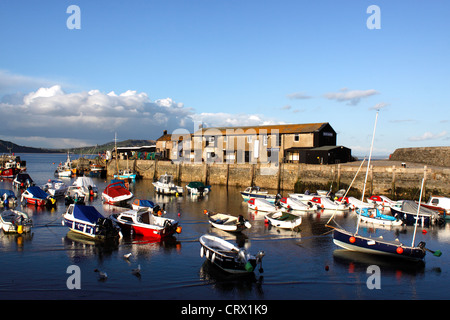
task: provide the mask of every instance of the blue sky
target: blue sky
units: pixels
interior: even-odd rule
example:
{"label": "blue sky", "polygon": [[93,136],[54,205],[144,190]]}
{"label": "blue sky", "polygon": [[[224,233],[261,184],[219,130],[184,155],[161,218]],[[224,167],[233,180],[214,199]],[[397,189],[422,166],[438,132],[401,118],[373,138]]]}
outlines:
{"label": "blue sky", "polygon": [[[0,138],[27,146],[60,147],[99,144],[112,141],[116,131],[119,139],[157,139],[164,129],[172,130],[185,126],[191,133],[200,121],[209,126],[329,122],[338,133],[338,144],[352,148],[354,156],[368,154],[375,117],[374,106],[380,107],[374,153],[385,156],[401,147],[450,146],[449,84],[450,2],[442,0],[428,1],[325,1],[182,0],[137,1],[20,1],[4,0],[0,4],[0,111],[9,120],[0,130]],[[70,5],[77,5],[81,11],[81,29],[68,29],[66,23],[71,14],[65,12]],[[366,23],[371,14],[366,12],[370,4],[380,7],[380,29],[368,29]]]}

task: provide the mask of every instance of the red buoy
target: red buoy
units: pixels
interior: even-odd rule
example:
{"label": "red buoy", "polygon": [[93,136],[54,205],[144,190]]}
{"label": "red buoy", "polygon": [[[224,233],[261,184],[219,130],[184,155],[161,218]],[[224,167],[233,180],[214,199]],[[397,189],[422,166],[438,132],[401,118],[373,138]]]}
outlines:
{"label": "red buoy", "polygon": [[356,238],[352,236],[352,237],[349,238],[349,242],[352,243],[354,243],[356,240]]}
{"label": "red buoy", "polygon": [[398,254],[402,254],[403,252],[403,248],[402,247],[398,247],[396,250],[396,251]]}

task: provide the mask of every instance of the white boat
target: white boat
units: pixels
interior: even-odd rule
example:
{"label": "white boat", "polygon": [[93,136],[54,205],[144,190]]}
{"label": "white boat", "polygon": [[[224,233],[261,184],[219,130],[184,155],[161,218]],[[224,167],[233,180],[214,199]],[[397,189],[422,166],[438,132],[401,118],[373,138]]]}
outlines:
{"label": "white boat", "polygon": [[265,254],[263,251],[259,251],[256,256],[249,253],[244,249],[238,247],[221,238],[209,235],[204,235],[200,237],[199,241],[201,245],[200,254],[201,257],[205,257],[226,272],[234,274],[248,274],[253,272],[259,264],[260,266],[259,271],[263,273],[262,266],[262,259]]}
{"label": "white boat", "polygon": [[174,181],[173,176],[166,173],[160,177],[158,181],[152,183],[156,192],[161,194],[172,195],[181,195],[183,192],[183,187],[175,185]]}
{"label": "white boat", "polygon": [[243,191],[240,192],[245,202],[252,198],[258,198],[265,199],[271,202],[275,202],[276,195],[272,194],[269,194],[267,190],[261,189],[261,188],[257,186],[252,186],[254,187],[248,187]]}
{"label": "white boat", "polygon": [[366,200],[370,203],[374,203],[380,206],[387,208],[395,204],[395,201],[392,200],[385,196],[381,195],[373,195]]}
{"label": "white boat", "polygon": [[279,200],[279,203],[283,209],[296,211],[307,212],[313,212],[317,210],[317,205],[311,203],[310,201],[308,205],[301,201],[291,197],[284,197]]}
{"label": "white boat", "polygon": [[303,219],[301,217],[287,212],[278,211],[276,212],[272,212],[265,215],[265,219],[267,219],[268,223],[273,226],[284,229],[293,229],[297,227],[301,224],[302,220]]}
{"label": "white boat", "polygon": [[288,196],[297,200],[301,201],[306,204],[312,200],[314,198],[321,197],[323,197],[317,194],[295,193],[289,193]]}
{"label": "white boat", "polygon": [[79,188],[84,193],[86,197],[93,196],[97,196],[98,194],[98,188],[91,177],[78,177],[73,183],[72,185]]}
{"label": "white boat", "polygon": [[[345,199],[352,209],[360,208],[358,209],[365,208],[375,208],[376,206],[376,204],[374,203],[370,203],[362,201],[354,197],[346,197]],[[340,199],[337,201],[335,202],[340,202]]]}
{"label": "white boat", "polygon": [[69,153],[67,153],[67,159],[65,163],[64,164],[60,163],[55,171],[55,176],[62,177],[72,177],[72,176],[74,173],[72,167],[72,162],[70,159]]}
{"label": "white boat", "polygon": [[66,205],[75,204],[84,204],[85,202],[86,196],[82,189],[76,186],[69,186],[65,194],[65,203]]}
{"label": "white boat", "polygon": [[186,185],[186,189],[188,193],[188,194],[195,195],[207,195],[209,192],[211,187],[210,185],[206,186],[205,185],[203,182],[193,181]]}
{"label": "white boat", "polygon": [[49,179],[47,183],[42,186],[42,189],[49,194],[54,197],[64,196],[68,189],[68,187],[62,180],[56,179]]}
{"label": "white boat", "polygon": [[450,214],[450,199],[449,197],[437,196],[431,196],[426,204],[427,207],[433,210],[441,211],[445,211],[445,214]]}
{"label": "white boat", "polygon": [[209,222],[212,226],[225,231],[234,232],[239,232],[252,227],[249,221],[245,219],[240,214],[238,217],[227,214],[221,213],[211,213],[206,210],[203,212],[209,216]]}
{"label": "white boat", "polygon": [[247,202],[249,208],[256,211],[261,211],[268,212],[277,211],[278,209],[275,205],[275,204],[265,199],[261,198],[250,198]]}
{"label": "white boat", "polygon": [[9,209],[1,212],[0,217],[0,222],[2,230],[6,233],[26,233],[31,231],[32,224],[32,220],[28,216],[26,213],[20,211],[14,210]]}
{"label": "white boat", "polygon": [[317,205],[319,209],[327,210],[344,211],[348,211],[350,210],[349,206],[343,203],[337,203],[328,198],[324,197],[316,197],[318,196],[311,198],[310,202]]}
{"label": "white boat", "polygon": [[376,225],[389,226],[399,226],[403,224],[402,220],[392,216],[383,214],[376,208],[363,208],[359,209],[360,208],[356,209],[356,214],[359,215],[362,222],[369,223]]}
{"label": "white boat", "polygon": [[71,204],[63,216],[62,225],[69,227],[70,230],[94,239],[103,240],[121,237],[120,227],[114,224],[112,220],[104,217],[99,213],[95,207],[75,204]]}
{"label": "white boat", "polygon": [[5,189],[0,189],[0,207],[13,208],[16,206],[18,201],[16,196],[13,190]]}

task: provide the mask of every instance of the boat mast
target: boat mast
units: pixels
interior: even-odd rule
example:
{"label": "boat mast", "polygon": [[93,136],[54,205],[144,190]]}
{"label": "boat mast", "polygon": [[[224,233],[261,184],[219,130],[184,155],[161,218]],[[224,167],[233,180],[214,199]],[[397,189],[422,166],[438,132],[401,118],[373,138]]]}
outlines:
{"label": "boat mast", "polygon": [[117,143],[116,145],[117,139],[117,133],[115,133],[115,140],[114,138],[115,146],[116,162],[116,173],[118,176],[119,172],[118,158],[117,147]]}
{"label": "boat mast", "polygon": [[[420,194],[419,200],[418,207],[416,215],[416,219],[414,231],[411,247],[414,247],[415,240],[417,228],[419,217],[419,213],[421,205],[422,194],[424,183],[425,178],[422,179]],[[424,169],[424,177],[426,171]]]}
{"label": "boat mast", "polygon": [[[373,149],[374,140],[376,129],[377,122],[379,110],[377,110],[375,122],[372,139],[369,156],[368,162],[365,179],[364,184],[361,201],[364,201],[364,197],[368,178],[368,174],[370,166],[372,153]],[[361,214],[358,214],[358,218],[356,231],[355,234],[358,234]]]}

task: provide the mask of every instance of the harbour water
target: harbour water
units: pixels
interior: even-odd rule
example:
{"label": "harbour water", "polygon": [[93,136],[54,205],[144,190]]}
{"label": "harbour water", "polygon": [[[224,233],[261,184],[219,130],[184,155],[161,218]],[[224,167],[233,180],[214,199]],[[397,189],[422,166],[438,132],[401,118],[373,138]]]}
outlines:
{"label": "harbour water", "polygon": [[[304,216],[299,231],[281,230],[268,226],[264,221],[264,213],[249,211],[239,192],[241,188],[213,185],[211,193],[203,198],[184,196],[156,196],[150,180],[139,180],[130,187],[137,198],[150,199],[159,204],[166,203],[167,217],[179,220],[183,230],[173,241],[152,242],[142,238],[124,238],[116,245],[102,245],[72,234],[60,221],[66,207],[63,199],[59,199],[55,209],[37,208],[33,206],[18,207],[32,217],[34,225],[30,235],[21,236],[0,234],[0,299],[55,299],[192,300],[288,300],[331,299],[335,300],[412,299],[448,299],[450,255],[448,250],[450,239],[449,223],[442,227],[419,228],[415,242],[425,241],[430,249],[443,251],[440,258],[428,253],[424,264],[407,264],[341,250],[332,241],[331,228],[324,226],[332,213],[322,212]],[[251,252],[265,251],[263,262],[264,273],[255,272],[254,276],[242,278],[231,277],[200,257],[199,237],[206,233],[217,235],[246,248]],[[65,154],[22,154],[21,158],[27,161],[28,172],[38,186],[51,179],[58,163],[65,161]],[[204,209],[242,215],[251,221],[252,227],[239,235],[228,233],[212,228],[203,212]],[[359,233],[387,239],[397,238],[406,244],[410,245],[414,228],[409,226],[400,230],[383,229],[362,225]],[[66,282],[71,275],[67,268],[73,265],[80,267],[81,289],[69,289]],[[348,230],[355,230],[357,216],[351,213],[334,217],[337,224]],[[105,217],[122,209],[102,204],[100,195],[87,204],[95,206]],[[368,267],[373,265],[380,267],[379,289],[369,285],[372,280]],[[105,179],[94,178],[100,193],[108,183]],[[109,276],[106,280],[100,281],[95,269],[103,270]],[[130,271],[141,265],[141,276],[137,277]],[[0,181],[0,187],[11,188],[11,181]],[[123,255],[132,252],[128,261]],[[74,180],[66,179],[68,185]]]}

